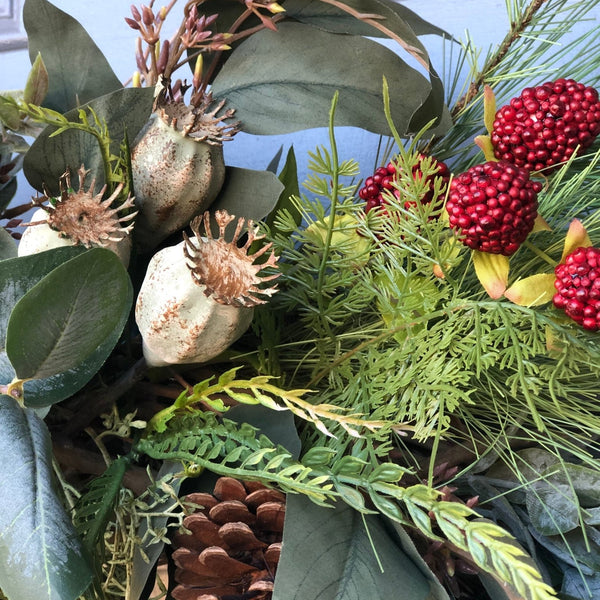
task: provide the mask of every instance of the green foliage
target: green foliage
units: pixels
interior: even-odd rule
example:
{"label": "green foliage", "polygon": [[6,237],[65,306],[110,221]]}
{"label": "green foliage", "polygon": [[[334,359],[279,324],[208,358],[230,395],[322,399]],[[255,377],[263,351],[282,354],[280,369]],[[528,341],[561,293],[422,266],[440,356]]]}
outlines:
{"label": "green foliage", "polygon": [[3,434],[0,438],[0,474],[3,492],[3,508],[0,512],[0,528],[2,535],[0,546],[0,580],[3,592],[11,598],[26,600],[76,600],[88,586],[92,578],[92,572],[86,560],[81,542],[62,503],[61,496],[54,490],[51,440],[47,427],[32,409],[23,409],[11,398],[0,395],[0,418]]}

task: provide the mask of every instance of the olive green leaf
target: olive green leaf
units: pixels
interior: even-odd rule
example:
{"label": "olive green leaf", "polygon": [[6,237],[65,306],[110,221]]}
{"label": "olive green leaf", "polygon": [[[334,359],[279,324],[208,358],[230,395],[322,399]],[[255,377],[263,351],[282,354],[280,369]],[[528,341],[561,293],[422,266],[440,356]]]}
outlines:
{"label": "olive green leaf", "polygon": [[49,86],[44,105],[62,113],[93,99],[121,88],[122,86],[105,57],[78,21],[46,0],[26,0],[23,7],[23,18],[28,37],[30,58],[33,64],[38,54],[41,54],[47,71]]}
{"label": "olive green leaf", "polygon": [[108,249],[94,248],[54,268],[50,273],[25,293],[13,308],[8,324],[6,335],[6,351],[19,379],[44,379],[76,368],[95,355],[98,348],[111,341],[111,350],[118,338],[129,314],[133,298],[132,286],[128,275],[118,257]]}
{"label": "olive green leaf", "polygon": [[[232,54],[213,83],[213,91],[216,97],[226,98],[246,132],[258,134],[279,134],[310,128],[327,126],[332,99],[336,91],[340,93],[335,125],[359,127],[383,135],[389,135],[389,129],[382,110],[383,104],[382,80],[385,74],[390,84],[391,111],[397,129],[404,135],[409,131],[412,117],[428,98],[432,88],[430,82],[393,52],[380,44],[359,36],[337,35],[299,23],[285,22],[278,25],[278,32],[261,31],[243,42]],[[428,115],[428,121],[440,117],[440,113]]]}
{"label": "olive green leaf", "polygon": [[17,256],[17,247],[16,242],[8,232],[2,227],[0,227],[0,260],[4,260],[9,258],[13,258]]}
{"label": "olive green leaf", "polygon": [[88,586],[93,576],[85,558],[82,546],[70,518],[54,488],[51,439],[45,424],[32,409],[23,409],[9,396],[0,396],[0,479],[2,483],[2,497],[0,515],[0,587],[9,598],[23,600],[76,600]]}

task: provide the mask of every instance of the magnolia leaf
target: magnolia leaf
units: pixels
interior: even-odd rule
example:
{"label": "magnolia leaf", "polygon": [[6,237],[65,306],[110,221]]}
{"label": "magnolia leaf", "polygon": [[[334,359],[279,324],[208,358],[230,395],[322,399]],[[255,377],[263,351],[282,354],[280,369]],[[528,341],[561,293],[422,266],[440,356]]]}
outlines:
{"label": "magnolia leaf", "polygon": [[25,86],[23,94],[23,101],[28,104],[41,105],[48,91],[49,82],[47,69],[39,52],[34,61]]}
{"label": "magnolia leaf", "polygon": [[507,288],[509,271],[509,258],[503,255],[487,253],[476,250],[472,250],[472,254],[473,262],[478,279],[490,297],[494,299],[500,299]]}
{"label": "magnolia leaf", "polygon": [[[278,25],[278,32],[264,30],[253,35],[234,50],[213,83],[212,90],[216,97],[226,98],[248,133],[270,134],[287,133],[303,129],[327,126],[332,99],[338,90],[340,99],[336,115],[336,126],[354,126],[385,135],[389,135],[389,128],[382,110],[375,108],[383,106],[382,81],[384,73],[390,82],[391,109],[396,127],[402,133],[407,133],[413,114],[428,98],[432,88],[426,78],[410,67],[394,53],[380,44],[358,36],[342,36],[319,30],[301,23],[284,22]],[[427,120],[438,118],[441,114],[431,114]]]}
{"label": "magnolia leaf", "polygon": [[556,290],[554,286],[555,278],[554,274],[536,274],[534,275],[520,279],[513,284],[504,292],[504,296],[514,303],[520,306],[539,306],[551,301]]}
{"label": "magnolia leaf", "polygon": [[479,135],[474,138],[475,144],[483,151],[484,157],[486,161],[490,161],[497,162],[498,159],[495,156],[490,136],[488,135]]}
{"label": "magnolia leaf", "polygon": [[23,7],[23,19],[28,38],[29,53],[32,63],[40,53],[47,70],[49,86],[44,105],[62,113],[86,103],[95,98],[122,88],[121,84],[105,57],[79,22],[46,0],[26,0]]}
{"label": "magnolia leaf", "polygon": [[[104,184],[104,168],[97,140],[90,134],[72,129],[55,136],[51,135],[57,130],[53,127],[46,127],[33,143],[24,160],[23,170],[28,181],[36,189],[42,193],[44,184],[53,196],[59,194],[58,182],[60,177],[68,168],[75,170],[83,163],[90,172],[90,179],[95,176],[98,188]],[[126,88],[91,101],[89,105],[100,119],[105,120],[112,143],[111,150],[115,155],[119,154],[119,145],[126,135],[132,141],[150,116],[153,102],[153,88]],[[70,121],[78,121],[78,110],[72,110],[65,115]]]}
{"label": "magnolia leaf", "polygon": [[0,227],[0,260],[3,260],[11,258],[15,258],[17,255],[17,245],[15,239],[2,227]]}
{"label": "magnolia leaf", "polygon": [[320,600],[376,598],[402,598],[413,600],[447,600],[447,596],[434,581],[423,573],[423,565],[415,563],[403,550],[389,532],[383,520],[378,516],[364,515],[344,504],[339,504],[332,508],[319,507],[304,496],[288,495],[287,501],[282,552],[275,581],[273,600]]}
{"label": "magnolia leaf", "polygon": [[23,409],[11,398],[0,396],[0,427],[3,433],[0,437],[0,477],[3,493],[0,502],[0,588],[10,598],[22,600],[76,600],[91,583],[92,572],[84,556],[84,552],[71,520],[54,488],[51,439],[44,422],[30,409]]}
{"label": "magnolia leaf", "polygon": [[588,247],[592,246],[591,240],[582,222],[578,219],[573,219],[570,224],[565,239],[563,251],[560,263],[565,261],[566,257],[580,247]]}
{"label": "magnolia leaf", "polygon": [[496,100],[492,87],[486,84],[484,87],[483,99],[484,105],[484,122],[487,132],[491,136],[496,113]]}
{"label": "magnolia leaf", "polygon": [[115,340],[121,332],[129,313],[133,298],[132,286],[127,273],[116,254],[106,249],[94,248],[60,265],[29,290],[15,305],[9,319],[6,335],[6,351],[19,379],[42,379],[77,368],[108,340]]}
{"label": "magnolia leaf", "polygon": [[552,229],[542,216],[538,213],[534,222],[534,225],[530,233],[536,233],[542,231],[552,231]]}

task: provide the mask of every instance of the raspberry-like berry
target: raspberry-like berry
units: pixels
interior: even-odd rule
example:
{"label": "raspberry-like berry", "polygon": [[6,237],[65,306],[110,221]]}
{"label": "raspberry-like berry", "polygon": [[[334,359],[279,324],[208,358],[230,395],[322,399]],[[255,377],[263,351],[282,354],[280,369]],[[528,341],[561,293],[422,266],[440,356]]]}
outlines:
{"label": "raspberry-like berry", "polygon": [[[366,202],[365,211],[368,212],[374,208],[383,207],[386,203],[383,191],[388,190],[396,196],[396,198],[400,198],[400,191],[393,185],[397,178],[396,165],[391,161],[387,166],[378,168],[372,176],[366,178],[364,185],[359,191],[359,197]],[[436,160],[433,166],[437,166],[437,170],[434,175],[429,175],[426,180],[428,184],[428,190],[421,199],[422,204],[430,203],[433,198],[433,177],[442,177],[446,186],[450,178],[450,172],[446,164],[441,161]],[[424,156],[420,155],[418,163],[413,167],[412,172],[414,179],[420,179],[423,175],[420,167],[420,163]],[[404,208],[408,209],[417,203],[408,200],[404,202]]]}
{"label": "raspberry-like berry", "polygon": [[588,247],[586,248],[578,248],[567,256],[564,262],[555,268],[555,281],[554,285],[557,291],[553,298],[553,302],[556,307],[563,310],[571,318],[586,329],[593,331],[600,329],[600,248]]}
{"label": "raspberry-like berry", "polygon": [[600,132],[600,104],[598,90],[571,79],[559,79],[531,88],[525,88],[520,95],[498,110],[495,117],[491,139],[496,157],[532,171],[538,171],[544,169],[546,173],[556,170],[562,162],[566,161],[577,151],[581,152],[592,144]]}
{"label": "raspberry-like berry", "polygon": [[532,229],[537,215],[537,194],[541,189],[541,183],[530,180],[528,171],[504,161],[496,162],[491,161],[472,167],[452,180],[446,206],[449,216],[450,226],[459,231],[463,243],[468,247],[485,252],[510,256],[516,251]]}

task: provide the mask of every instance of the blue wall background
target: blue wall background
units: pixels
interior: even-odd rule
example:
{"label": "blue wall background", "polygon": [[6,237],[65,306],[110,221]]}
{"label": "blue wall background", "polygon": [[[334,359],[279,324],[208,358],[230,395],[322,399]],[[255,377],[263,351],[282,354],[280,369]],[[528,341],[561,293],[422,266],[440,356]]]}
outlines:
{"label": "blue wall background", "polygon": [[[427,20],[444,29],[458,39],[465,40],[467,30],[475,45],[485,51],[499,43],[507,32],[508,22],[504,0],[431,0],[427,3],[420,0],[404,0],[403,4]],[[104,53],[120,79],[125,82],[135,70],[134,48],[136,36],[123,20],[125,16],[129,16],[130,0],[103,0],[99,2],[83,2],[79,0],[54,0],[54,4],[80,21]],[[255,136],[240,134],[231,142],[225,144],[226,163],[230,165],[259,169],[264,169],[282,146],[285,151],[293,143],[298,161],[301,182],[306,172],[307,151],[314,149],[317,144],[327,143],[324,130],[310,130],[295,134],[283,136]],[[338,141],[341,159],[354,158],[359,161],[364,176],[368,175],[375,167],[379,137],[354,128],[345,128],[339,132]],[[27,50],[0,53],[0,89],[6,90],[22,88],[30,66]],[[443,42],[436,36],[424,36],[422,40],[429,52],[435,68],[440,70],[443,63]],[[592,28],[600,23],[600,4],[587,17],[592,20],[574,22],[573,27],[575,33]],[[27,202],[34,192],[21,177],[16,202]],[[167,20],[166,31],[171,32]],[[74,68],[78,67],[74,56]]]}

